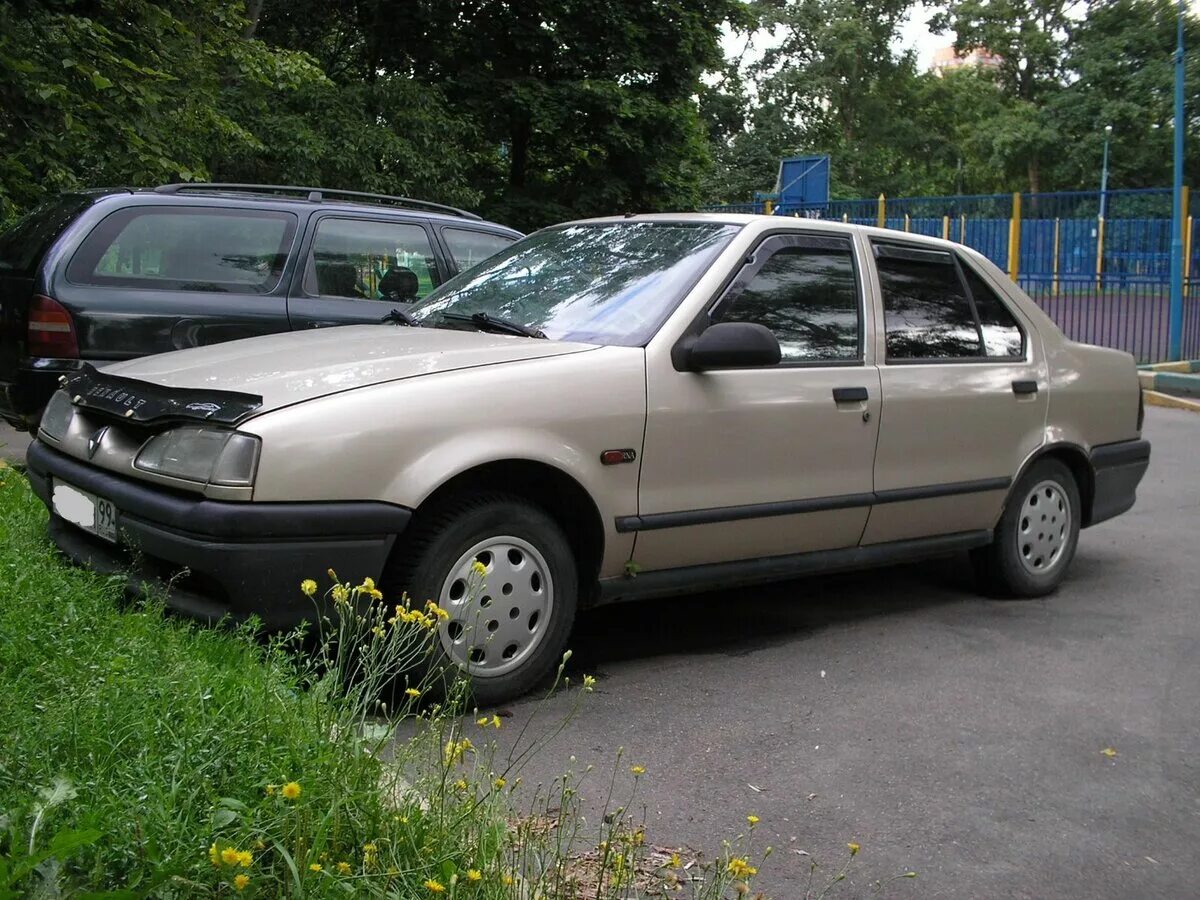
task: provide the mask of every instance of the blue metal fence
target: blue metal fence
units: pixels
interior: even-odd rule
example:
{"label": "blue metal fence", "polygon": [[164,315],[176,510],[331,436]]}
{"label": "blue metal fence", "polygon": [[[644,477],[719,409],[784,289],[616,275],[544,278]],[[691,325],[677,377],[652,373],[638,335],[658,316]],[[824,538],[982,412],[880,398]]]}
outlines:
{"label": "blue metal fence", "polygon": [[[1071,338],[1130,351],[1141,363],[1168,359],[1168,331],[1172,190],[1154,189],[1106,191],[1104,220],[1099,219],[1100,191],[1079,191],[1020,195],[1019,204],[1011,194],[833,200],[821,205],[773,204],[769,201],[709,207],[712,211],[737,212],[844,221],[945,238],[974,248],[1010,274]],[[1200,358],[1200,243],[1195,242],[1196,222],[1189,207],[1185,229],[1185,268],[1183,356]],[[1015,231],[1021,236],[1017,248],[1010,248],[1010,235]]]}

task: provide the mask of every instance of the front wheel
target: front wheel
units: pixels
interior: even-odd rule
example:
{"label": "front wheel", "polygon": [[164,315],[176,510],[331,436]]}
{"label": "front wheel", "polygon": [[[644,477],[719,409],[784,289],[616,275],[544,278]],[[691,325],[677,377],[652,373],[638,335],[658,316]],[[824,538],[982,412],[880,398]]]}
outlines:
{"label": "front wheel", "polygon": [[1076,550],[1082,513],[1079,490],[1073,475],[1066,465],[1054,459],[1044,459],[1035,463],[1018,482],[996,528],[992,544],[972,551],[971,558],[980,588],[987,594],[1005,597],[1028,598],[1043,596],[1055,590],[1063,580]]}
{"label": "front wheel", "polygon": [[391,597],[404,592],[417,604],[433,599],[449,616],[438,625],[439,672],[447,676],[458,670],[468,677],[475,700],[482,705],[500,702],[525,693],[550,673],[559,662],[574,623],[578,594],[577,570],[570,545],[556,522],[542,509],[514,496],[490,494],[458,497],[419,515],[385,581]]}

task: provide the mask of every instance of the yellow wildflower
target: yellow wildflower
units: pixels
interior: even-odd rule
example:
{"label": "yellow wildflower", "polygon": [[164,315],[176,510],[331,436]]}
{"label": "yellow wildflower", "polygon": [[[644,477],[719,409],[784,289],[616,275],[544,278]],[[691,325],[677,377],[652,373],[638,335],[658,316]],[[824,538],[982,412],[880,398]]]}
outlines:
{"label": "yellow wildflower", "polygon": [[514,879],[512,875],[506,873],[501,876],[501,880],[504,885],[510,886],[514,883]]}
{"label": "yellow wildflower", "polygon": [[244,868],[250,867],[253,861],[253,857],[251,851],[240,851],[237,855],[237,862]]}
{"label": "yellow wildflower", "polygon": [[630,772],[636,776],[640,776],[645,774],[646,770],[644,766],[638,765],[634,765],[630,767]]}
{"label": "yellow wildflower", "polygon": [[859,844],[855,842],[849,842],[847,846],[851,856],[855,856],[859,851],[861,849]]}
{"label": "yellow wildflower", "polygon": [[421,693],[418,689],[411,687],[405,690],[406,695],[412,698],[416,698],[420,697]]}
{"label": "yellow wildflower", "polygon": [[590,675],[583,675],[583,689],[586,691],[591,692],[596,684],[596,678]]}
{"label": "yellow wildflower", "polygon": [[1118,755],[1118,751],[1111,747],[1107,747],[1100,751],[1102,755],[1103,755],[1110,759],[1115,757]]}
{"label": "yellow wildflower", "polygon": [[477,559],[472,564],[471,568],[474,573],[481,578],[486,576],[487,572],[487,567]]}
{"label": "yellow wildflower", "polygon": [[295,800],[302,794],[302,786],[298,783],[293,781],[284,785],[281,792],[283,797],[289,800]]}
{"label": "yellow wildflower", "polygon": [[274,796],[277,790],[277,785],[273,784],[267,784],[265,787],[265,791],[268,796]]}
{"label": "yellow wildflower", "polygon": [[234,880],[234,886],[239,892],[244,890],[250,884],[250,878],[244,874],[238,874]]}
{"label": "yellow wildflower", "polygon": [[456,790],[465,791],[468,787],[468,783],[463,779],[458,779],[453,786]]}
{"label": "yellow wildflower", "polygon": [[215,841],[210,847],[208,853],[210,861],[214,866],[218,866],[220,863],[220,855]]}
{"label": "yellow wildflower", "polygon": [[677,852],[672,852],[670,859],[670,866],[673,868],[680,868],[682,865],[681,855]]}
{"label": "yellow wildflower", "polygon": [[360,591],[369,595],[374,599],[382,599],[383,595],[381,591],[377,588],[373,579],[367,576],[360,587]]}
{"label": "yellow wildflower", "polygon": [[433,879],[429,879],[424,882],[424,886],[431,892],[435,894],[440,894],[445,892],[445,887],[438,881]]}
{"label": "yellow wildflower", "polygon": [[321,872],[323,868],[321,864],[315,862],[309,865],[310,871],[317,873]]}
{"label": "yellow wildflower", "polygon": [[352,868],[348,862],[342,861],[337,863],[336,868],[341,875],[350,874]]}
{"label": "yellow wildflower", "polygon": [[477,720],[477,724],[481,727],[486,727],[490,721],[488,717],[484,716]]}
{"label": "yellow wildflower", "polygon": [[364,845],[363,848],[364,853],[372,854],[376,853],[378,849],[376,843],[371,842]]}
{"label": "yellow wildflower", "polygon": [[757,874],[757,870],[754,866],[750,865],[747,859],[742,857],[732,857],[727,864],[727,871],[732,874],[735,878],[745,878]]}
{"label": "yellow wildflower", "polygon": [[752,828],[760,822],[760,818],[753,814],[747,815],[747,820]]}
{"label": "yellow wildflower", "polygon": [[317,590],[317,583],[311,579],[304,579],[300,585],[301,592],[309,597],[313,597]]}
{"label": "yellow wildflower", "polygon": [[225,864],[233,866],[239,862],[240,854],[234,847],[228,845],[221,853],[221,859]]}
{"label": "yellow wildflower", "polygon": [[337,584],[332,588],[332,596],[335,602],[343,604],[348,602],[349,598],[349,590],[345,585]]}
{"label": "yellow wildflower", "polygon": [[471,882],[479,882],[482,878],[482,874],[480,870],[476,869],[468,869],[466,876],[467,880]]}
{"label": "yellow wildflower", "polygon": [[385,631],[382,626],[377,625],[371,629],[372,634],[373,634],[378,638],[383,638],[385,634]]}
{"label": "yellow wildflower", "polygon": [[497,777],[493,783],[495,788],[499,790],[503,789],[507,783],[505,779],[501,777]]}

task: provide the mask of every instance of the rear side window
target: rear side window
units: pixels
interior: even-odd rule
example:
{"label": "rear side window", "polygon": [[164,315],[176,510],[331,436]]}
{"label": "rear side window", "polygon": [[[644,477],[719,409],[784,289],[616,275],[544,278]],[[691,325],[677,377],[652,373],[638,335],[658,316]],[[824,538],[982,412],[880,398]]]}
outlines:
{"label": "rear side window", "polygon": [[986,355],[990,357],[1024,357],[1024,337],[1014,317],[996,293],[974,269],[960,259],[960,264],[979,318]]}
{"label": "rear side window", "polygon": [[292,214],[278,211],[180,207],[132,207],[108,215],[87,237],[68,266],[68,278],[75,283],[122,287],[211,292],[268,293],[278,285],[298,223]]}
{"label": "rear side window", "polygon": [[515,241],[515,237],[472,230],[453,228],[442,229],[442,235],[458,269],[462,271],[472,267]]}
{"label": "rear side window", "polygon": [[27,274],[36,266],[50,246],[61,233],[92,202],[91,198],[78,195],[64,195],[42,205],[15,222],[12,226],[0,233],[0,270]]}
{"label": "rear side window", "polygon": [[782,247],[772,255],[720,316],[720,321],[758,323],[770,329],[780,341],[783,362],[833,360],[855,360],[859,358],[859,301],[850,241],[822,238],[806,240],[803,245]]}
{"label": "rear side window", "polygon": [[307,294],[322,297],[410,302],[423,298],[442,282],[428,233],[421,225],[412,224],[327,217],[320,220],[313,242],[305,283]]}
{"label": "rear side window", "polygon": [[885,316],[886,353],[889,359],[949,359],[983,356],[982,340],[970,299],[960,278],[950,252],[876,244],[875,252]]}

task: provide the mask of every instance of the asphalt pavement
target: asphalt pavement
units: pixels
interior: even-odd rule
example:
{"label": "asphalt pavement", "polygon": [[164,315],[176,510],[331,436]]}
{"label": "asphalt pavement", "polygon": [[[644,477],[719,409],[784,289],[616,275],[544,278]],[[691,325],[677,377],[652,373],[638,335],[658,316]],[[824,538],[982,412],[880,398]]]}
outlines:
{"label": "asphalt pavement", "polygon": [[16,430],[0,420],[0,458],[10,462],[23,462],[25,450],[30,440],[30,435],[26,432]]}
{"label": "asphalt pavement", "polygon": [[[522,774],[525,786],[548,782],[565,769],[611,770],[619,746],[625,748],[617,784],[629,784],[628,764],[645,766],[636,804],[652,844],[719,852],[721,839],[745,832],[747,814],[759,816],[753,844],[775,848],[754,886],[781,900],[804,897],[812,853],[826,870],[840,863],[851,840],[862,847],[848,878],[829,897],[874,896],[872,882],[913,869],[919,877],[889,884],[883,896],[932,898],[1195,897],[1200,887],[1200,415],[1149,408],[1144,434],[1153,442],[1153,460],[1132,512],[1084,532],[1068,581],[1055,595],[1039,601],[988,601],[975,596],[965,558],[752,589],[611,607],[586,614],[579,623],[571,669],[599,679],[582,712]],[[538,704],[528,699],[514,704],[499,740],[511,740]],[[581,793],[594,822],[608,782],[593,774]],[[551,721],[570,702],[564,696],[543,706],[538,720]]]}

